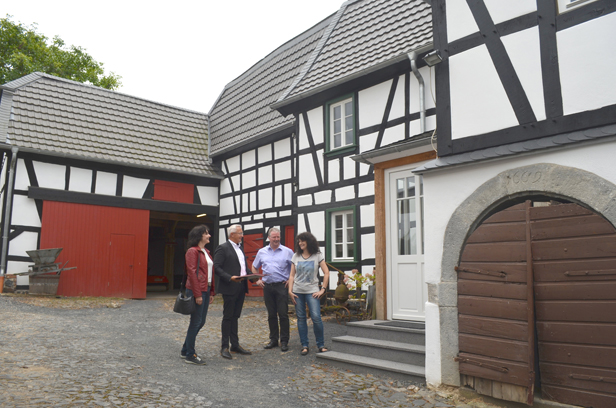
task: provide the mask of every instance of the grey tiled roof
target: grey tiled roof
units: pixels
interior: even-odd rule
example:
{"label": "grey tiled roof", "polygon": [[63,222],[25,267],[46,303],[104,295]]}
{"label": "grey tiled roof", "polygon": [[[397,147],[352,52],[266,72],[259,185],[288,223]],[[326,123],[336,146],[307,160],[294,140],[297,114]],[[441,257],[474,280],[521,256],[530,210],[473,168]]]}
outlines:
{"label": "grey tiled roof", "polygon": [[[120,164],[207,176],[220,177],[220,173],[207,161],[207,114],[200,113],[166,105],[41,73],[35,73],[5,84],[1,88],[13,94],[11,112],[7,133],[0,135],[1,140],[20,147],[48,153],[66,155],[98,161],[113,162]],[[7,101],[11,99],[3,96],[2,107],[6,108]]]}
{"label": "grey tiled roof", "polygon": [[605,138],[616,136],[616,125],[605,126],[578,131],[521,142],[514,143],[461,154],[443,157],[433,160],[414,170],[417,173],[422,173],[443,168],[484,161],[492,160],[505,157],[527,153],[536,153],[542,150],[564,147],[582,142],[595,141]]}
{"label": "grey tiled roof", "polygon": [[278,103],[296,97],[371,68],[432,43],[432,18],[430,5],[423,0],[358,0],[345,2],[333,20],[322,43],[315,50],[304,70],[289,89],[279,98]]}
{"label": "grey tiled roof", "polygon": [[294,117],[284,117],[270,107],[291,84],[318,43],[331,18],[329,17],[295,38],[284,44],[257,63],[247,71],[226,86],[209,113],[212,139],[211,155],[219,154],[230,148],[243,144],[258,136],[263,136],[292,124]]}

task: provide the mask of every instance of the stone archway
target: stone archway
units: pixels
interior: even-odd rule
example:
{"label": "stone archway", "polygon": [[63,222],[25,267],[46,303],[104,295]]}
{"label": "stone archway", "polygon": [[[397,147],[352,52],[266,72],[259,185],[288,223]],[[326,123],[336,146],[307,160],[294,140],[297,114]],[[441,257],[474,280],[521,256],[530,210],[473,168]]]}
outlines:
{"label": "stone archway", "polygon": [[435,299],[438,305],[440,326],[440,349],[441,379],[442,383],[460,386],[458,363],[453,361],[459,350],[458,337],[457,276],[454,268],[458,264],[464,244],[468,236],[487,215],[506,202],[534,195],[544,195],[565,199],[577,203],[594,211],[606,218],[612,225],[616,225],[616,185],[592,173],[579,169],[553,164],[542,163],[512,169],[502,172],[479,187],[454,211],[446,227],[443,244],[443,254],[441,262],[441,282],[437,285],[429,285],[429,299]]}

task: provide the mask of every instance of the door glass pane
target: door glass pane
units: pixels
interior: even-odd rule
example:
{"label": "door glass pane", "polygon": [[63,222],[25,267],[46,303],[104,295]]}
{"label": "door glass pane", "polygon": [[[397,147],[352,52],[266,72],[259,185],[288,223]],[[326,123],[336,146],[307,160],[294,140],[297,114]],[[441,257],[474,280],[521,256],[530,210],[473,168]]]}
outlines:
{"label": "door glass pane", "polygon": [[396,182],[396,189],[397,193],[396,197],[399,199],[400,198],[404,198],[404,179],[397,179]]}
{"label": "door glass pane", "polygon": [[415,198],[404,199],[398,200],[397,206],[398,254],[401,255],[413,255],[417,253],[417,248],[416,231],[417,227],[416,222]]}
{"label": "door glass pane", "polygon": [[407,183],[407,197],[414,197],[415,195],[415,177],[409,177],[406,179]]}

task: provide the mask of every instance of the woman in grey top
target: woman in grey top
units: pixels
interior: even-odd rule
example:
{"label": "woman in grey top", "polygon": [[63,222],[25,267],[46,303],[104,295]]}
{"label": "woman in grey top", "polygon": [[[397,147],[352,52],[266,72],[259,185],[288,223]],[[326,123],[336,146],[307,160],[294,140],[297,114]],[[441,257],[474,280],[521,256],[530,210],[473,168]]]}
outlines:
{"label": "woman in grey top", "polygon": [[[328,351],[324,344],[323,324],[321,320],[320,305],[320,299],[325,293],[329,280],[329,272],[322,253],[320,252],[317,240],[310,232],[303,232],[296,237],[296,251],[291,261],[292,262],[288,288],[290,296],[295,306],[298,323],[298,329],[302,346],[301,355],[308,355],[309,349],[308,332],[306,310],[306,303],[308,306],[319,353]],[[324,273],[323,286],[319,289],[319,266]]]}

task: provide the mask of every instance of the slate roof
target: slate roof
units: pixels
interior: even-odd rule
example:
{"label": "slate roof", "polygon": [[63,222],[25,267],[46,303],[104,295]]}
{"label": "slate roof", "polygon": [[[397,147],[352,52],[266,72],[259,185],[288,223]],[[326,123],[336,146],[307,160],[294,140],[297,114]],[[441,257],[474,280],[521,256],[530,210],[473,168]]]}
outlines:
{"label": "slate roof", "polygon": [[300,74],[290,88],[279,98],[276,105],[284,105],[285,101],[289,102],[310,94],[332,83],[387,62],[401,56],[406,57],[406,53],[432,44],[432,25],[431,6],[423,0],[351,0],[346,2],[335,16],[323,39]]}
{"label": "slate roof", "polygon": [[431,161],[413,170],[413,172],[422,173],[444,168],[491,160],[527,153],[535,153],[543,150],[561,147],[569,147],[581,142],[597,141],[608,138],[614,138],[616,135],[616,125],[610,125],[601,127],[594,128],[562,134],[521,142],[514,143],[461,154],[443,157]]}
{"label": "slate roof", "polygon": [[[222,174],[208,162],[207,118],[205,114],[166,105],[41,73],[34,73],[0,86],[4,90],[0,107],[0,123],[3,117],[9,121],[0,124],[0,130],[7,130],[0,135],[0,141],[27,149],[54,154],[140,167],[220,178]],[[10,110],[10,119],[4,114]]]}
{"label": "slate roof", "polygon": [[294,117],[284,117],[269,107],[292,83],[315,48],[331,20],[331,16],[279,47],[226,86],[209,113],[212,139],[211,152],[213,156],[247,142],[257,136],[264,136],[277,131],[293,124]]}

